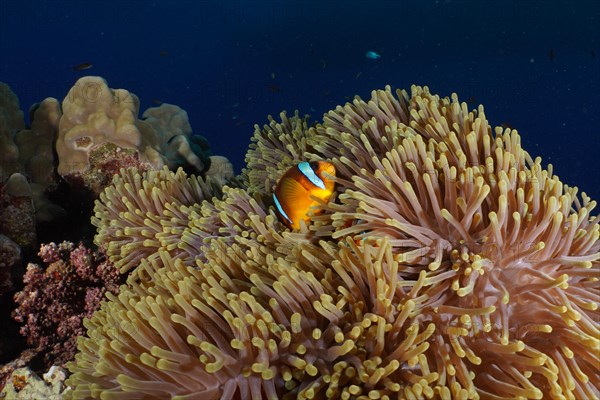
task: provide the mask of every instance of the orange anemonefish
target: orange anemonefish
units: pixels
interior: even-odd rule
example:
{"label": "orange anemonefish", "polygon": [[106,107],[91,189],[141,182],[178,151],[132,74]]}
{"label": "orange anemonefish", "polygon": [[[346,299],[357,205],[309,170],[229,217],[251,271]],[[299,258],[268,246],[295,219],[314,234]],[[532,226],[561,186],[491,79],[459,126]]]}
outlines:
{"label": "orange anemonefish", "polygon": [[277,184],[274,191],[273,198],[278,215],[283,223],[289,227],[296,230],[300,229],[300,221],[304,220],[307,224],[310,219],[309,213],[319,211],[311,208],[319,205],[318,201],[311,198],[314,197],[326,203],[328,202],[333,193],[335,184],[333,180],[336,172],[333,164],[323,161],[316,162],[302,162],[286,171]]}

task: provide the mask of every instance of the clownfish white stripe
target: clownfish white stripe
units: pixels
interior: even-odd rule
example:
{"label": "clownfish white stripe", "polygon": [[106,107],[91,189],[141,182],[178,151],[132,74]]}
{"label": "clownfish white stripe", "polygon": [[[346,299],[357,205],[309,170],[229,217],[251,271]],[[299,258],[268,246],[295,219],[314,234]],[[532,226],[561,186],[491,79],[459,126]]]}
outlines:
{"label": "clownfish white stripe", "polygon": [[285,212],[282,207],[276,195],[274,193],[273,195],[273,199],[275,203],[275,205],[279,213],[291,224],[293,223],[291,219],[289,217]]}
{"label": "clownfish white stripe", "polygon": [[302,162],[298,164],[298,168],[303,175],[313,184],[319,188],[325,190],[325,184],[322,179],[318,177],[313,169],[308,162]]}

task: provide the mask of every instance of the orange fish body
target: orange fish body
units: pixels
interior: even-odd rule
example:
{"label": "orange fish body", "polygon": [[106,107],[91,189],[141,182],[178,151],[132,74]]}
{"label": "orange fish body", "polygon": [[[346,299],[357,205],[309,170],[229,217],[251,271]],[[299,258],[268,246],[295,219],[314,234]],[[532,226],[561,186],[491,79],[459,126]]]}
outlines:
{"label": "orange fish body", "polygon": [[281,221],[289,227],[295,230],[299,230],[301,221],[309,222],[310,218],[309,214],[318,212],[319,201],[313,199],[313,197],[318,199],[325,203],[328,202],[333,193],[335,184],[333,180],[335,176],[335,167],[331,163],[323,161],[316,162],[302,162],[291,168],[282,176],[276,186],[273,196],[277,213]]}

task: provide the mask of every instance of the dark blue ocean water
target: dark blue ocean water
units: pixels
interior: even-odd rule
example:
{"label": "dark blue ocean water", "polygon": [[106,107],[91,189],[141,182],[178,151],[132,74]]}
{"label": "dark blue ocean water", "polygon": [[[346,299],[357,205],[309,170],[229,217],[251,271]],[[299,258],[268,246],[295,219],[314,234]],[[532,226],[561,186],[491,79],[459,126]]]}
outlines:
{"label": "dark blue ocean water", "polygon": [[[368,1],[227,1],[26,1],[0,0],[0,81],[7,82],[18,95],[25,112],[31,104],[49,96],[62,99],[80,75],[101,75],[114,88],[124,88],[139,95],[142,111],[159,101],[177,104],[188,112],[194,132],[208,137],[215,154],[227,155],[239,171],[255,123],[265,124],[268,114],[276,115],[281,111],[298,109],[319,119],[324,112],[357,94],[368,98],[372,89],[383,88],[385,84],[408,89],[411,84],[428,85],[433,92],[444,96],[456,91],[461,99],[484,105],[492,124],[509,124],[521,133],[525,148],[534,156],[541,156],[568,185],[576,185],[596,199],[600,198],[600,0],[560,1]],[[85,62],[94,63],[88,71],[73,71],[72,66]],[[379,60],[365,59],[367,49],[382,54]]]}

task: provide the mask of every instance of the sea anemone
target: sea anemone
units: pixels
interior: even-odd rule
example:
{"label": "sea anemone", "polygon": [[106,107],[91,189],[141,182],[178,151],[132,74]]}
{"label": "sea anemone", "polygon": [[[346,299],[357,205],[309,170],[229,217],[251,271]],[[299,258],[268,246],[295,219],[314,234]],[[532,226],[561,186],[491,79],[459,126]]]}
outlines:
{"label": "sea anemone", "polygon": [[[88,335],[79,339],[80,352],[71,367],[72,398],[332,398],[585,399],[599,397],[599,317],[597,299],[600,294],[597,272],[600,256],[598,217],[591,215],[596,203],[565,184],[522,149],[517,131],[490,128],[482,106],[472,111],[454,95],[443,99],[416,85],[411,91],[375,90],[367,103],[359,98],[326,114],[323,123],[309,128],[307,120],[294,116],[256,130],[245,173],[248,190],[224,188],[222,198],[194,205],[178,219],[152,212],[154,226],[167,226],[183,240],[177,245],[161,239],[165,229],[149,230],[144,210],[160,207],[144,200],[143,191],[128,191],[142,212],[127,220],[130,233],[146,232],[133,241],[126,268],[136,267],[143,279],[131,280],[86,323]],[[268,207],[268,197],[281,174],[295,161],[327,159],[337,167],[337,194],[301,232],[288,232]],[[102,197],[99,207],[116,207]],[[99,225],[99,236],[109,222],[107,217]],[[102,238],[111,241],[123,235],[113,233]],[[173,252],[174,248],[187,250],[185,258]],[[150,246],[138,249],[147,239]]]}
{"label": "sea anemone", "polygon": [[122,274],[135,268],[141,260],[155,254],[159,248],[167,247],[176,249],[182,233],[188,223],[188,216],[193,211],[200,211],[200,205],[204,199],[210,199],[214,196],[221,196],[221,184],[212,178],[188,177],[180,167],[176,172],[171,172],[166,167],[161,170],[151,170],[141,174],[134,168],[122,169],[120,174],[115,175],[111,184],[101,194],[94,207],[95,214],[91,222],[99,229],[94,243],[99,246],[105,245],[107,254]]}
{"label": "sea anemone", "polygon": [[284,111],[280,115],[280,123],[269,115],[269,124],[262,127],[255,125],[255,132],[245,158],[248,167],[243,171],[244,182],[251,193],[257,191],[267,196],[271,195],[272,190],[283,173],[292,165],[306,160],[305,153],[312,149],[312,145],[315,141],[315,130],[310,128],[308,116],[301,117],[297,111],[291,118]]}
{"label": "sea anemone", "polygon": [[[419,324],[432,322],[437,328],[427,356],[436,371],[456,387],[465,388],[468,397],[487,396],[541,398],[542,394],[570,398],[594,398],[598,392],[597,348],[598,344],[597,281],[599,219],[590,215],[596,203],[583,194],[580,202],[576,188],[565,187],[552,172],[552,166],[544,170],[539,159],[533,160],[521,147],[518,132],[508,129],[496,128],[493,135],[480,105],[478,112],[471,112],[453,96],[451,100],[433,96],[425,89],[413,88],[412,98],[400,91],[396,99],[388,88],[374,93],[367,104],[359,99],[326,115],[324,124],[316,130],[327,139],[324,145],[316,146],[319,156],[332,159],[340,177],[340,204],[330,204],[331,222],[318,227],[318,231],[331,232],[331,237],[386,238],[394,248],[395,258],[404,265],[399,268],[399,275],[411,285],[424,287],[427,299],[419,308]],[[342,143],[346,152],[340,155]]]}

